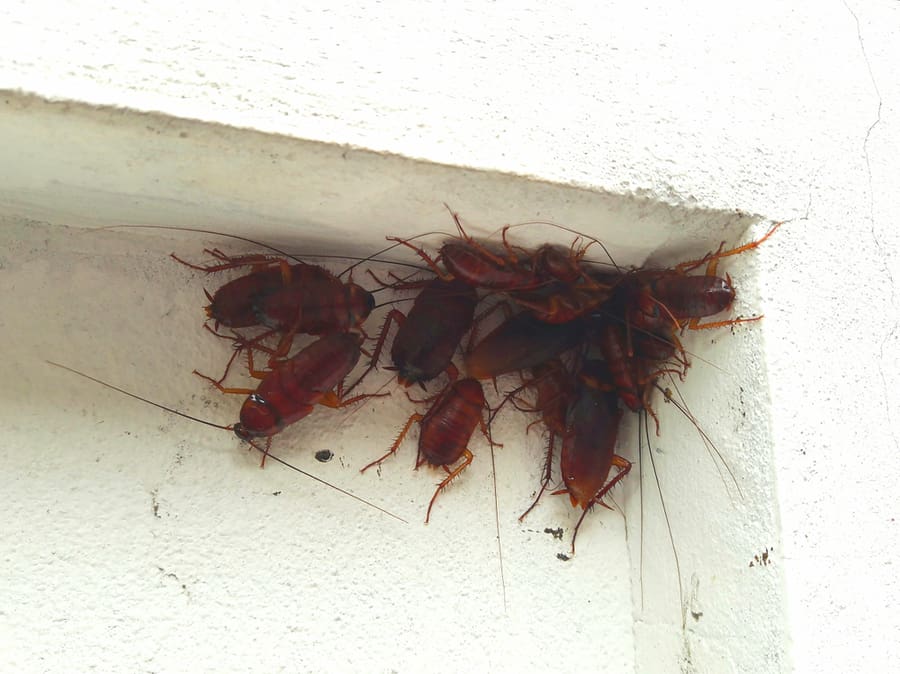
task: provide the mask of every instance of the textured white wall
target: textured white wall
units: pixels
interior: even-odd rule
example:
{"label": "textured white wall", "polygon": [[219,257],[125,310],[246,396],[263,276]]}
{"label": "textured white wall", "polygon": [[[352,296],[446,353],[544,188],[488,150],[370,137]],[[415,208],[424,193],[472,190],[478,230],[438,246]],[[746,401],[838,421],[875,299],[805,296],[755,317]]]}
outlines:
{"label": "textured white wall", "polygon": [[[769,671],[785,669],[780,586],[785,573],[793,660],[798,671],[871,671],[897,659],[896,517],[897,237],[889,215],[896,210],[898,66],[898,4],[757,3],[739,7],[687,2],[643,9],[606,3],[603,12],[565,5],[398,3],[291,9],[131,3],[113,9],[55,2],[6,4],[0,86],[89,102],[115,104],[585,186],[599,194],[350,152],[352,168],[340,171],[329,147],[290,144],[291,154],[271,156],[276,138],[73,110],[63,114],[8,96],[4,108],[3,211],[8,214],[3,316],[7,347],[4,460],[9,480],[4,525],[12,562],[2,596],[4,653],[21,667],[59,669],[65,664],[176,669],[199,643],[211,667],[314,668],[318,657],[347,669],[505,667],[518,655],[533,666],[630,667],[633,637],[638,671]],[[410,472],[402,456],[374,483],[342,469],[342,484],[402,511],[416,524],[405,530],[275,470],[251,471],[252,458],[222,462],[222,442],[39,368],[48,353],[128,385],[152,384],[152,395],[185,402],[199,391],[186,370],[219,358],[200,337],[180,332],[196,322],[195,279],[176,275],[161,254],[172,246],[104,235],[92,240],[20,222],[24,216],[61,224],[98,224],[116,220],[237,226],[252,218],[266,235],[285,240],[293,223],[305,242],[350,246],[345,228],[366,226],[366,241],[441,223],[444,198],[480,224],[541,216],[585,228],[592,212],[627,260],[664,247],[673,257],[741,234],[741,220],[684,206],[795,219],[740,269],[747,280],[761,274],[760,296],[747,289],[748,310],[762,307],[767,317],[757,331],[739,331],[702,351],[720,369],[696,367],[689,400],[737,470],[746,498],[733,507],[703,456],[688,463],[677,449],[698,444],[686,428],[665,436],[666,480],[687,492],[666,500],[674,508],[686,584],[696,574],[702,618],[682,634],[666,599],[631,618],[620,518],[597,512],[575,559],[564,566],[551,557],[558,545],[513,524],[518,505],[506,507],[508,615],[499,610],[486,459],[444,496],[445,527],[417,525],[430,480]],[[527,461],[498,466],[502,505],[519,503],[540,446],[532,439]],[[645,568],[645,601],[672,590],[673,571]],[[321,420],[319,444],[353,443],[360,413],[339,441]],[[666,563],[658,516],[651,537],[657,565]],[[774,546],[770,567],[746,567],[754,553]],[[547,523],[573,521],[559,504],[545,507]],[[754,390],[766,371],[772,392],[769,409]],[[364,439],[379,449],[386,435],[378,420]],[[779,496],[771,498],[770,431]],[[292,496],[288,506],[265,496],[279,490]],[[365,456],[351,447],[343,454],[356,465]],[[773,533],[776,503],[785,536]],[[256,179],[265,158],[276,168]]]}

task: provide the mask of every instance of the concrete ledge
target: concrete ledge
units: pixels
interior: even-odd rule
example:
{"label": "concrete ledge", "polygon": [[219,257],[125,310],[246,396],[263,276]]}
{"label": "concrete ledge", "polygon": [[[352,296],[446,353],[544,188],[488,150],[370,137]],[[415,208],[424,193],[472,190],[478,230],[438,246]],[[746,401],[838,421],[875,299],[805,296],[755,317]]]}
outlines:
{"label": "concrete ledge", "polygon": [[[201,332],[203,288],[217,283],[168,260],[171,250],[196,259],[205,244],[242,252],[247,248],[213,236],[167,232],[84,232],[59,225],[163,224],[217,229],[301,250],[365,255],[384,245],[384,236],[451,228],[443,200],[462,212],[472,234],[485,235],[515,220],[549,219],[601,238],[620,264],[640,263],[650,256],[663,265],[698,256],[725,238],[736,243],[751,236],[757,215],[671,206],[640,197],[590,190],[157,115],[39,99],[9,92],[2,98],[0,196],[6,242],[3,276],[16,291],[6,294],[0,315],[16,317],[20,338],[8,345],[5,443],[15,494],[9,524],[26,520],[42,537],[17,545],[23,593],[40,581],[62,604],[77,607],[97,596],[82,665],[116,666],[139,654],[154,668],[167,669],[186,639],[208,643],[210,664],[299,662],[312,669],[342,658],[349,668],[418,669],[436,664],[420,644],[449,638],[456,645],[440,667],[498,669],[497,652],[515,652],[537,670],[603,662],[615,671],[670,671],[680,665],[713,672],[730,660],[749,672],[785,662],[781,573],[750,562],[778,541],[761,331],[754,325],[687,338],[696,363],[681,391],[736,476],[743,498],[708,455],[692,423],[660,401],[663,436],[651,440],[680,564],[688,623],[682,630],[677,575],[666,525],[645,465],[642,550],[639,479],[629,479],[615,497],[628,515],[628,534],[621,513],[596,512],[586,521],[576,558],[562,563],[577,514],[561,499],[549,499],[521,525],[516,521],[537,484],[543,440],[525,436],[522,414],[508,414],[495,428],[506,447],[496,458],[508,609],[502,612],[488,449],[475,444],[476,462],[441,500],[431,527],[420,524],[433,482],[409,470],[414,439],[375,476],[356,471],[389,444],[413,408],[401,394],[352,413],[319,412],[278,438],[276,453],[411,520],[406,527],[274,466],[262,474],[231,438],[168,416],[43,364],[47,358],[73,366],[140,394],[223,424],[232,421],[240,404],[208,390],[189,370],[216,371],[228,357],[228,348]],[[727,264],[740,290],[739,313],[757,311],[753,253]],[[537,224],[512,230],[517,240],[571,242],[571,234]],[[637,422],[630,418],[621,431],[620,452],[635,459]],[[62,653],[78,631],[74,626],[55,635],[51,651]],[[232,641],[234,631],[257,634],[252,650]],[[333,449],[338,459],[324,466],[311,458],[321,448]],[[120,648],[99,645],[110,629],[121,635]],[[34,656],[23,649],[12,661],[27,666]],[[567,532],[560,542],[543,531],[559,527]],[[742,632],[746,624],[765,625],[764,631]],[[274,647],[260,657],[259,640]],[[75,608],[64,620],[83,620]],[[121,619],[122,606],[138,613]],[[29,630],[27,618],[12,627]]]}

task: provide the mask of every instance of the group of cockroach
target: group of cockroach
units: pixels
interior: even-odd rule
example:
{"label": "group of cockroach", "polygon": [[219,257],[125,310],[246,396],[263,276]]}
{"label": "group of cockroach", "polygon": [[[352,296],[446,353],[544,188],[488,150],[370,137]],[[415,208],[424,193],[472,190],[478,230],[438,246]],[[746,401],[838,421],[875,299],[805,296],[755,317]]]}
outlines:
{"label": "group of cockroach", "polygon": [[[559,491],[584,510],[575,529],[576,534],[586,512],[628,474],[632,463],[614,452],[625,408],[660,423],[650,401],[656,389],[669,399],[670,391],[658,383],[661,377],[685,379],[691,360],[680,339],[684,331],[728,327],[760,317],[701,321],[731,309],[736,293],[729,276],[717,276],[718,261],[755,248],[775,232],[777,223],[762,238],[728,250],[723,243],[716,252],[667,268],[619,268],[612,260],[592,261],[586,256],[594,244],[606,251],[598,240],[581,235],[569,246],[546,244],[530,249],[511,244],[505,227],[500,243],[473,240],[453,213],[458,232],[431,254],[411,239],[388,238],[395,243],[366,261],[397,247],[411,248],[423,262],[412,275],[382,278],[367,270],[376,288],[371,292],[344,276],[360,262],[338,275],[287,254],[227,255],[218,250],[205,250],[215,261],[201,265],[173,258],[208,275],[235,269],[246,272],[207,294],[207,330],[233,342],[234,351],[221,378],[202,376],[223,392],[247,395],[237,424],[224,427],[268,457],[272,437],[314,411],[316,405],[346,407],[389,392],[351,394],[380,364],[390,337],[390,367],[399,386],[434,387],[432,396],[410,402],[429,406],[411,415],[386,453],[361,469],[378,465],[394,454],[416,421],[420,425],[416,467],[427,464],[446,471],[429,503],[425,520],[427,524],[437,497],[474,459],[468,445],[477,427],[494,447],[489,425],[506,405],[538,417],[527,425],[543,424],[548,446],[536,498],[522,517],[532,510],[553,482],[553,466],[560,465]],[[393,307],[378,331],[368,334],[364,324],[376,305],[374,291],[417,292],[408,311]],[[223,383],[239,354],[246,354],[249,374],[261,380],[255,389],[230,388]],[[488,316],[503,313],[506,319],[480,340],[477,332]],[[517,386],[501,395],[497,387],[497,377],[518,372]],[[343,384],[365,354],[369,364],[350,386]],[[489,407],[482,382],[493,379],[498,401]],[[317,337],[297,351],[295,338]],[[453,359],[460,353],[464,378]]]}

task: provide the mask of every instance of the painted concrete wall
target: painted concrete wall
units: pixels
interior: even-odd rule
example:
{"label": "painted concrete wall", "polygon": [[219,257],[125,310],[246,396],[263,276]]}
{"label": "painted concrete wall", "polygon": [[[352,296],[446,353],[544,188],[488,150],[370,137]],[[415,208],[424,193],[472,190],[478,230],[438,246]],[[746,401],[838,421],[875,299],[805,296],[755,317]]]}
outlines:
{"label": "painted concrete wall", "polygon": [[[208,667],[385,670],[590,666],[622,671],[785,671],[851,671],[870,671],[896,659],[896,449],[896,237],[888,215],[896,204],[897,128],[896,4],[708,6],[694,3],[639,9],[608,4],[601,14],[566,6],[406,4],[221,10],[154,3],[92,9],[81,3],[7,5],[1,85],[53,97],[137,108],[472,167],[534,176],[538,182],[161,118],[49,105],[9,94],[3,105],[4,333],[7,343],[4,438],[8,564],[1,637],[10,663],[35,669],[78,665],[178,670],[198,648]],[[374,479],[353,470],[380,450],[409,409],[399,398],[348,417],[338,432],[325,414],[286,443],[306,448],[287,457],[410,519],[407,528],[276,469],[257,471],[229,438],[221,439],[43,367],[48,355],[163,400],[228,419],[234,408],[196,384],[190,367],[214,368],[225,352],[198,331],[200,279],[165,259],[174,243],[127,234],[77,234],[58,227],[121,221],[218,227],[333,249],[367,249],[384,235],[447,225],[440,201],[447,201],[487,232],[506,222],[543,217],[601,234],[626,262],[698,255],[724,238],[737,242],[754,219],[791,219],[765,247],[732,267],[747,312],[764,311],[763,324],[691,345],[700,355],[684,394],[738,476],[744,497],[728,495],[690,427],[667,411],[658,453],[691,616],[682,631],[674,573],[658,510],[646,516],[643,607],[638,588],[634,481],[622,491],[629,535],[619,514],[595,513],[570,562],[555,559],[567,546],[540,531],[576,521],[564,502],[547,505],[522,527],[514,520],[536,477],[540,440],[517,439],[497,458],[508,606],[501,606],[487,450],[440,503],[443,523],[418,524],[432,485],[401,457]],[[333,447],[341,463],[316,464],[311,453]],[[523,425],[512,418],[497,432],[513,434]],[[771,547],[768,566],[749,563]]]}

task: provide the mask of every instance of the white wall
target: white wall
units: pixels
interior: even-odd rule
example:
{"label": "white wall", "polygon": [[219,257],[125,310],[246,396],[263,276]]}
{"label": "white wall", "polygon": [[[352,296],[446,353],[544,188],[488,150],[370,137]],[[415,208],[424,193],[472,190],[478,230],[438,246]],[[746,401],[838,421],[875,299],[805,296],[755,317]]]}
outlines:
{"label": "white wall", "polygon": [[[540,183],[183,121],[4,97],[2,189],[6,250],[3,261],[6,401],[3,420],[9,563],[1,628],[10,662],[33,669],[95,666],[173,670],[198,643],[210,667],[312,669],[327,661],[342,669],[507,668],[519,657],[535,668],[585,666],[622,671],[775,671],[788,669],[785,634],[797,671],[870,671],[896,659],[896,499],[896,239],[888,214],[896,204],[897,130],[896,4],[712,6],[695,3],[641,9],[607,4],[601,15],[577,7],[420,3],[283,10],[279,6],[200,9],[159,2],[98,9],[55,2],[7,5],[0,86],[60,98],[138,108],[465,166],[530,175]],[[48,355],[158,398],[233,415],[188,374],[193,366],[213,367],[223,356],[198,330],[200,279],[168,263],[172,243],[124,234],[77,234],[22,219],[84,226],[120,221],[208,226],[337,249],[367,250],[386,234],[446,226],[445,199],[486,232],[506,222],[541,217],[599,233],[629,262],[661,249],[665,261],[702,252],[724,237],[736,242],[753,217],[729,216],[734,209],[792,221],[758,252],[732,265],[746,312],[764,311],[762,324],[694,343],[711,365],[697,363],[684,393],[738,475],[745,497],[731,502],[689,426],[665,417],[660,459],[687,592],[698,578],[691,609],[704,615],[681,631],[672,569],[658,511],[645,516],[644,608],[636,601],[634,481],[624,489],[630,537],[615,513],[595,513],[568,564],[553,556],[566,545],[534,531],[575,522],[565,503],[546,504],[525,527],[514,520],[534,481],[540,442],[500,454],[498,468],[509,608],[500,606],[486,450],[439,504],[444,522],[418,524],[432,481],[409,471],[411,446],[376,479],[352,471],[387,442],[409,406],[399,399],[353,416],[337,435],[324,414],[285,444],[305,447],[305,466],[410,518],[406,528],[277,470],[255,471],[253,458],[222,450],[236,445],[43,367]],[[317,465],[309,456],[311,447],[332,446],[346,464]],[[771,565],[748,567],[751,558],[772,546]],[[498,434],[523,425],[511,418]]]}

